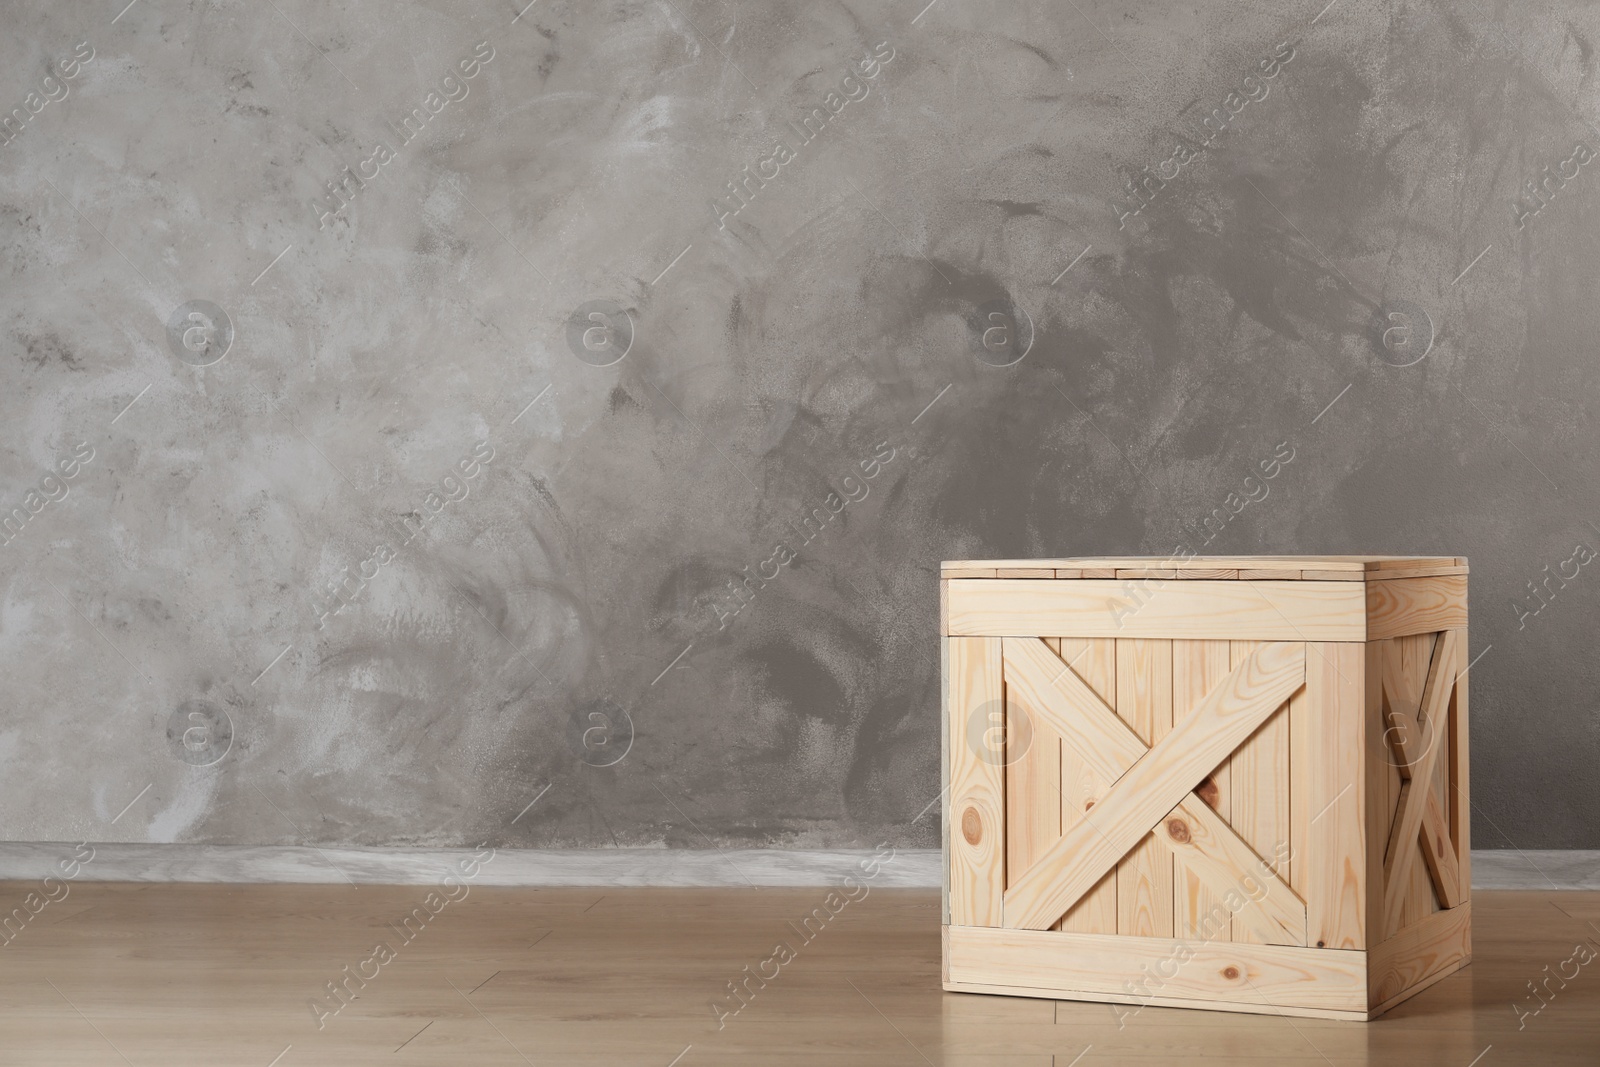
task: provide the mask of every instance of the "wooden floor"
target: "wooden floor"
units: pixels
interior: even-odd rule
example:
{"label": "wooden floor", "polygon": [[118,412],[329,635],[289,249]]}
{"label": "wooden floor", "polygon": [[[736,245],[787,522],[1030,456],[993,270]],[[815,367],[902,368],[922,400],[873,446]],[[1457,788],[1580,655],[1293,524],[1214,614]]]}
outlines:
{"label": "wooden floor", "polygon": [[[1566,962],[1600,950],[1600,893],[1482,892],[1474,897],[1474,963],[1375,1022],[1361,1024],[1147,1008],[1122,1023],[1107,1005],[948,994],[939,989],[938,893],[881,888],[846,906],[808,942],[792,927],[824,902],[821,889],[472,889],[465,899],[444,905],[407,941],[391,927],[425,901],[427,887],[139,885],[78,883],[0,945],[0,1064],[298,1067],[302,1065],[511,1065],[898,1064],[1023,1065],[1215,1063],[1585,1066],[1600,1064],[1600,962]],[[764,967],[781,941],[795,952],[741,1010],[718,1023],[712,1003],[736,1009],[726,984]],[[337,1015],[325,987],[347,967],[375,975]],[[20,906],[37,885],[0,882],[0,914]],[[388,962],[368,962],[380,940],[393,951]],[[1542,1011],[1528,984],[1549,981]]]}

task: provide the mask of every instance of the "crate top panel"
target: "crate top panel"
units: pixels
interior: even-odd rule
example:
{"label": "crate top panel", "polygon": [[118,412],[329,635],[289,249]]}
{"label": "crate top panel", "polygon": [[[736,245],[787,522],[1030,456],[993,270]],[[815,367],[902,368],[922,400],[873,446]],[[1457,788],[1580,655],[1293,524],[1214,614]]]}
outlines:
{"label": "crate top panel", "polygon": [[1379,581],[1393,578],[1467,574],[1468,568],[1466,557],[1320,555],[1316,556],[1198,556],[1180,560],[1169,557],[1081,557],[1046,559],[975,560],[943,561],[943,578],[1122,579],[1137,578],[1235,580]]}

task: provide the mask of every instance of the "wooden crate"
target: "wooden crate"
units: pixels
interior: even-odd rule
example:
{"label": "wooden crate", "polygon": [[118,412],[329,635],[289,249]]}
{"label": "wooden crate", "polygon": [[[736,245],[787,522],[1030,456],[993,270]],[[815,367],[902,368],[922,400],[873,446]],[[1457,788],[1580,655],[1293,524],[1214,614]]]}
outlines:
{"label": "wooden crate", "polygon": [[1200,557],[1186,561],[1129,558],[946,562],[941,580],[945,796],[944,989],[954,991],[1367,1020],[1463,967],[1470,958],[1466,561],[1460,557]]}

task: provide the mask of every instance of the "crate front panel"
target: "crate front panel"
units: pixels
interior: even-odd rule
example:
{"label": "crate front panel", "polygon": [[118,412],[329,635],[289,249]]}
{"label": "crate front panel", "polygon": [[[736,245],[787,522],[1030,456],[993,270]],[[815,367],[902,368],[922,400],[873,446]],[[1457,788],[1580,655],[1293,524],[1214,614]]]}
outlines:
{"label": "crate front panel", "polygon": [[1074,637],[950,637],[949,641],[950,924],[1204,941],[1339,948],[1366,948],[1361,801],[1360,723],[1363,663],[1359,645],[1229,640]]}

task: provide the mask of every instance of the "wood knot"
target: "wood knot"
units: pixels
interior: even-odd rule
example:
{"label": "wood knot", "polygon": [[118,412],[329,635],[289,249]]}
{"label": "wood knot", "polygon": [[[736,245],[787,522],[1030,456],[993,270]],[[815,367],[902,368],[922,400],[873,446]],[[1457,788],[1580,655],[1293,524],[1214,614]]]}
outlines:
{"label": "wood knot", "polygon": [[1231,981],[1236,980],[1240,977],[1240,970],[1235,966],[1230,965],[1221,972],[1224,978]]}
{"label": "wood knot", "polygon": [[1198,785],[1194,791],[1206,803],[1214,809],[1218,807],[1220,800],[1220,790],[1216,782],[1209,775]]}
{"label": "wood knot", "polygon": [[1092,809],[1096,802],[1095,800],[1091,798],[1085,801],[1084,808],[1085,811]]}
{"label": "wood knot", "polygon": [[965,811],[962,817],[962,833],[969,845],[977,846],[982,839],[982,823],[980,815],[974,807],[969,806]]}
{"label": "wood knot", "polygon": [[1191,834],[1186,823],[1181,818],[1171,818],[1166,825],[1166,830],[1169,837],[1174,841],[1180,844],[1188,844],[1191,840]]}

